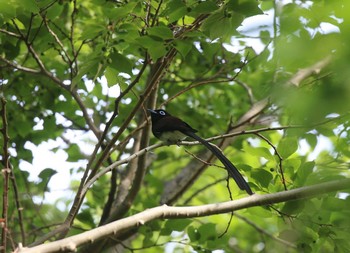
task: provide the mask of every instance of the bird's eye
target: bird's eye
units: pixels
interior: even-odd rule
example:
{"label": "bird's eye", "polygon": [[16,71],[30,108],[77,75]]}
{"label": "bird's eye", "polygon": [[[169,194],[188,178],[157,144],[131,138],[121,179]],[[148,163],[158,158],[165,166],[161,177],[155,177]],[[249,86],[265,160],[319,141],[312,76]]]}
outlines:
{"label": "bird's eye", "polygon": [[166,114],[165,111],[159,111],[159,115],[160,114],[164,116]]}

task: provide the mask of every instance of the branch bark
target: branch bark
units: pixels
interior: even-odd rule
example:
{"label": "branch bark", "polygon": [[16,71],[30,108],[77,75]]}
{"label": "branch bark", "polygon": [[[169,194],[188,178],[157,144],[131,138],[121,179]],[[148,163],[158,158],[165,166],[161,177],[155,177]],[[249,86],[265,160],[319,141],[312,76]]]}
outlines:
{"label": "branch bark", "polygon": [[90,243],[109,236],[115,236],[126,230],[139,227],[151,221],[158,219],[171,219],[188,218],[201,217],[231,212],[251,207],[268,205],[283,202],[314,197],[323,194],[341,190],[350,189],[350,179],[336,180],[286,191],[275,193],[262,195],[256,194],[237,200],[199,206],[172,207],[164,205],[149,209],[137,214],[111,223],[83,233],[69,237],[64,239],[30,248],[26,248],[20,247],[16,249],[15,253],[43,253],[66,252],[76,251],[79,246]]}
{"label": "branch bark", "polygon": [[287,84],[288,85],[296,86],[296,87],[300,86],[301,82],[307,78],[315,74],[319,74],[324,68],[328,66],[331,62],[332,57],[330,56],[328,56],[323,59],[317,62],[313,65],[309,67],[298,70],[298,72],[291,77]]}

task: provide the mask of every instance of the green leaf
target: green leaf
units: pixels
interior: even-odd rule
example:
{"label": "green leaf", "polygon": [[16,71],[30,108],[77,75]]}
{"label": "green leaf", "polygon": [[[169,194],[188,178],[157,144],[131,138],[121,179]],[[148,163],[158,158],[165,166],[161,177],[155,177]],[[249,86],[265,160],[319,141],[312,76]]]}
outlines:
{"label": "green leaf", "polygon": [[333,236],[335,235],[333,231],[333,230],[326,226],[322,226],[318,231],[319,236],[322,237],[328,237]]}
{"label": "green leaf", "polygon": [[151,27],[147,29],[147,33],[150,35],[158,37],[164,40],[171,39],[173,38],[173,34],[171,30],[168,27],[164,26],[154,26],[156,27]]}
{"label": "green leaf", "polygon": [[228,38],[235,33],[237,27],[242,23],[244,19],[243,15],[237,13],[233,14],[228,14],[223,12],[223,11],[219,11],[209,16],[204,22],[201,28],[205,34],[206,33],[213,40],[219,38],[225,39]]}
{"label": "green leaf", "polygon": [[15,17],[16,15],[16,9],[12,4],[10,1],[1,0],[0,3],[0,20],[4,19],[7,23],[7,19],[11,19]]}
{"label": "green leaf", "polygon": [[216,10],[218,9],[217,3],[216,5],[214,1],[200,1],[196,7],[192,9],[191,14],[206,14],[211,13]]}
{"label": "green leaf", "polygon": [[31,150],[25,149],[23,149],[20,153],[21,160],[22,159],[30,163],[32,163],[33,158],[33,154]]}
{"label": "green leaf", "polygon": [[271,182],[273,178],[273,174],[265,170],[261,169],[258,170],[254,170],[251,172],[252,178],[254,178],[258,185],[259,183],[263,188],[268,188],[268,187]]}
{"label": "green leaf", "polygon": [[84,209],[86,210],[81,211],[76,217],[79,225],[83,228],[88,229],[94,228],[95,227],[95,223],[91,213],[89,209]]}
{"label": "green leaf", "polygon": [[89,60],[85,60],[85,64],[80,68],[78,74],[73,78],[72,83],[72,89],[76,87],[76,84],[77,86],[79,82],[82,82],[82,77],[86,75],[92,76],[96,71],[96,70],[100,64],[100,61],[103,59],[100,57],[94,57],[94,54]]}
{"label": "green leaf", "polygon": [[269,149],[264,147],[251,147],[249,150],[250,154],[258,157],[263,157],[268,160],[270,161],[274,161],[274,158]]}
{"label": "green leaf", "polygon": [[14,17],[13,22],[17,25],[15,26],[19,28],[17,29],[24,30],[25,30],[25,26],[19,19],[15,18]]}
{"label": "green leaf", "polygon": [[131,23],[123,23],[118,27],[116,29],[117,36],[119,41],[118,42],[114,47],[118,49],[121,53],[122,51],[121,47],[124,48],[125,48],[125,44],[124,46],[123,44],[127,43],[128,45],[129,46],[135,43],[135,39],[139,38],[140,36],[140,31],[139,27],[135,24]]}
{"label": "green leaf", "polygon": [[199,240],[201,236],[197,228],[193,227],[194,226],[189,226],[187,229],[187,233],[191,241],[191,242],[195,242]]}
{"label": "green leaf", "polygon": [[[50,20],[54,20],[60,16],[64,10],[64,6],[65,7],[62,3],[62,5],[58,4],[55,4],[50,7],[50,9],[49,7],[45,13],[45,18],[49,19]],[[39,3],[42,1],[36,1]]]}
{"label": "green leaf", "polygon": [[110,87],[116,84],[119,79],[118,76],[119,72],[115,69],[110,67],[107,67],[104,74],[107,80],[107,83],[109,87]]}
{"label": "green leaf", "polygon": [[20,51],[20,45],[22,44],[17,41],[17,43],[15,44],[9,42],[11,41],[7,41],[7,40],[3,42],[3,52],[6,54],[6,58],[10,60],[12,60],[19,55]]}
{"label": "green leaf", "polygon": [[323,200],[321,208],[324,208],[331,211],[336,211],[340,209],[340,210],[348,208],[349,201],[342,199],[337,198],[329,197]]}
{"label": "green leaf", "polygon": [[48,187],[49,180],[50,182],[51,177],[57,173],[58,172],[50,168],[46,168],[40,172],[38,176],[41,180],[39,184],[38,185],[39,188],[44,192],[48,190],[47,185]]}
{"label": "green leaf", "polygon": [[112,53],[110,56],[111,60],[112,58],[112,63],[109,65],[114,68],[120,72],[128,73],[128,74],[132,75],[132,69],[133,65],[131,61],[128,58],[121,54],[116,52]]}
{"label": "green leaf", "polygon": [[106,27],[102,25],[90,22],[85,25],[88,25],[89,29],[84,29],[80,35],[80,39],[83,40],[85,40],[96,37],[96,36],[101,35],[106,31]]}
{"label": "green leaf", "polygon": [[158,44],[158,47],[156,47],[148,48],[148,51],[150,55],[153,60],[156,60],[163,56],[167,53],[167,51],[164,45],[162,44]]}
{"label": "green leaf", "polygon": [[147,49],[154,47],[154,46],[163,45],[163,41],[154,37],[153,37],[146,35],[147,36],[142,36],[136,39],[136,42],[141,46]]}
{"label": "green leaf", "polygon": [[28,12],[37,13],[39,12],[39,8],[37,4],[37,1],[33,0],[23,0],[19,1],[21,2],[21,7]]}
{"label": "green leaf", "polygon": [[174,231],[184,231],[188,225],[192,223],[192,220],[188,219],[169,219],[171,220],[167,220],[162,230],[161,231],[161,235],[169,235]]}
{"label": "green leaf", "polygon": [[295,242],[301,237],[301,235],[297,230],[287,229],[282,231],[281,231],[278,237],[279,238],[284,240],[290,242],[294,243]]}
{"label": "green leaf", "polygon": [[208,223],[201,225],[198,229],[198,233],[200,234],[200,238],[199,240],[200,242],[204,242],[210,239],[214,238],[218,236],[216,230],[216,224],[212,223]]}
{"label": "green leaf", "polygon": [[302,211],[300,210],[303,210],[305,204],[305,200],[296,200],[294,201],[290,201],[286,202],[281,211],[282,213],[290,215],[293,215],[298,213]]}
{"label": "green leaf", "polygon": [[141,45],[141,46],[147,49],[150,55],[153,60],[156,60],[161,57],[165,55],[167,51],[162,41],[156,40],[156,39],[149,36],[143,36],[135,40]]}
{"label": "green leaf", "polygon": [[12,126],[16,129],[17,134],[23,138],[27,138],[27,135],[32,131],[33,125],[33,124],[26,119],[25,119],[24,115],[19,115],[17,119],[13,122],[16,123]]}
{"label": "green leaf", "polygon": [[304,137],[309,145],[314,149],[316,146],[318,142],[317,136],[314,134],[307,134],[305,135],[304,136]]}
{"label": "green leaf", "polygon": [[270,33],[268,30],[263,30],[261,31],[260,32],[260,38],[262,42],[263,43],[267,45],[267,44],[271,42],[271,38]]}
{"label": "green leaf", "polygon": [[57,128],[55,116],[51,115],[50,115],[44,119],[44,125],[43,123],[44,129],[45,131],[50,132],[55,132],[56,128]]}
{"label": "green leaf", "polygon": [[283,139],[282,139],[278,145],[277,149],[279,153],[282,157],[284,159],[288,158],[291,155],[298,150],[298,142],[297,138],[291,137],[287,137]]}
{"label": "green leaf", "polygon": [[121,7],[115,8],[116,7],[112,4],[110,3],[107,5],[111,8],[106,8],[103,10],[105,10],[104,14],[109,18],[113,19],[114,20],[123,18],[131,13],[137,4],[137,2],[135,1],[130,1],[130,2],[126,4]]}
{"label": "green leaf", "polygon": [[315,166],[315,162],[311,161],[310,162],[306,162],[302,164],[298,170],[297,177],[299,183],[298,184],[298,185],[303,186],[305,183],[307,179],[312,173]]}
{"label": "green leaf", "polygon": [[186,57],[186,56],[190,51],[193,47],[192,43],[187,41],[179,40],[175,40],[173,44],[176,49],[181,55],[182,57]]}
{"label": "green leaf", "polygon": [[75,162],[79,160],[80,159],[82,159],[82,155],[79,145],[75,144],[71,144],[67,150],[66,151],[68,155],[67,161],[71,162]]}
{"label": "green leaf", "polygon": [[167,7],[163,14],[164,15],[168,16],[169,22],[172,23],[179,20],[180,18],[184,17],[187,13],[187,7],[182,0],[172,0],[167,3]]}
{"label": "green leaf", "polygon": [[261,14],[263,14],[263,12],[259,7],[259,2],[254,0],[230,0],[227,5],[229,9],[233,11],[241,14],[247,17],[256,15]]}
{"label": "green leaf", "polygon": [[58,172],[57,171],[50,168],[47,168],[43,170],[39,173],[38,177],[42,180],[40,181],[49,181],[53,175],[54,175]]}

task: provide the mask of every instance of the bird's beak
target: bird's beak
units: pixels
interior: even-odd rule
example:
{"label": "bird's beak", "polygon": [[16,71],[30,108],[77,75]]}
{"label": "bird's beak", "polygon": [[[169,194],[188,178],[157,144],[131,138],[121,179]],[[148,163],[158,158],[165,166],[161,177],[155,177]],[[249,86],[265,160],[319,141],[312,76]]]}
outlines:
{"label": "bird's beak", "polygon": [[156,111],[151,109],[146,109],[151,113],[157,114],[156,113]]}

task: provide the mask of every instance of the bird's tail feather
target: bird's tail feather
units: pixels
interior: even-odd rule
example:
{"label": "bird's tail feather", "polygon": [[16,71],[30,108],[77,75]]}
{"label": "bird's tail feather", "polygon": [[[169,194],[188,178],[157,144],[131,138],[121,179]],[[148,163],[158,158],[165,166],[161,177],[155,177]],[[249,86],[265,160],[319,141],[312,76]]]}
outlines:
{"label": "bird's tail feather", "polygon": [[227,170],[229,174],[235,181],[241,190],[245,190],[249,195],[252,195],[253,193],[250,187],[236,167],[224,156],[220,149],[219,149],[215,146],[211,144],[194,133],[192,132],[187,132],[183,134],[185,134],[189,136],[198,141],[208,148],[223,164]]}

